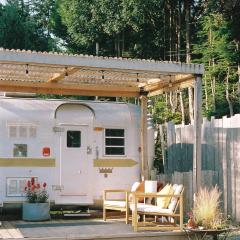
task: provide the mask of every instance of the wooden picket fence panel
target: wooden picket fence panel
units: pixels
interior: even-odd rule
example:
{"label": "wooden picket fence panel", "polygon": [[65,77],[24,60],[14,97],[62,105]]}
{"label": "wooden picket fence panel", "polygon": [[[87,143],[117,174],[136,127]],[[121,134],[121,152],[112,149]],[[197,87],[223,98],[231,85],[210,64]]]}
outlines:
{"label": "wooden picket fence panel", "polygon": [[[217,184],[222,192],[222,200],[224,211],[226,215],[231,215],[233,219],[240,222],[240,114],[237,114],[230,118],[224,117],[221,119],[217,119],[211,118],[211,120],[203,119],[202,128],[202,184],[208,186],[214,186]],[[164,143],[162,141],[162,149],[165,149],[164,166],[164,170],[165,174],[158,175],[159,180],[163,182],[183,183],[185,187],[185,210],[187,211],[191,210],[193,197],[192,186],[193,143],[193,125],[175,125],[170,121],[165,127],[167,132]],[[160,126],[162,132],[163,126]]]}

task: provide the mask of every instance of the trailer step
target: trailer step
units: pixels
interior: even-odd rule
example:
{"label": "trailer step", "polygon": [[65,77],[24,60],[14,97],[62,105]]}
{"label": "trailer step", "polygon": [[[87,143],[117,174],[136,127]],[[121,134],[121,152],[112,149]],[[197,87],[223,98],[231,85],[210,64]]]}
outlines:
{"label": "trailer step", "polygon": [[89,213],[66,213],[62,216],[67,217],[89,217],[92,215]]}

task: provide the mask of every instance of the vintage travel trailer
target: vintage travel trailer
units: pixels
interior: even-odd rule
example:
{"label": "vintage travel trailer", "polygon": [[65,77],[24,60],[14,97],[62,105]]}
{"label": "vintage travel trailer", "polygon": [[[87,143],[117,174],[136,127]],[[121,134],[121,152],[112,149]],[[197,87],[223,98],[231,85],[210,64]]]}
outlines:
{"label": "vintage travel trailer", "polygon": [[[131,104],[112,102],[90,101],[73,101],[51,100],[14,98],[0,97],[0,198],[3,202],[14,203],[24,201],[24,186],[31,177],[35,177],[38,182],[47,182],[50,200],[57,204],[64,204],[91,205],[101,202],[103,189],[129,189],[133,182],[140,179],[140,111],[139,106]],[[148,138],[148,154],[149,166],[151,166],[154,153],[153,127],[149,123]]]}

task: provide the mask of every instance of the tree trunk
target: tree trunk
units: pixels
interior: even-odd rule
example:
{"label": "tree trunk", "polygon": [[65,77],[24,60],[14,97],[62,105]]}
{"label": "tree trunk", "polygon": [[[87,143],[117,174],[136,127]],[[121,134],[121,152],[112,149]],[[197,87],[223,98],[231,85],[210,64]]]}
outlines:
{"label": "tree trunk", "polygon": [[189,87],[188,90],[189,106],[189,114],[190,122],[193,123],[194,121],[194,117],[193,102],[193,88],[191,87]]}
{"label": "tree trunk", "polygon": [[177,104],[177,93],[172,91],[170,92],[169,101],[171,108],[172,113],[175,113],[176,112]]}
{"label": "tree trunk", "polygon": [[186,30],[186,63],[190,63],[191,59],[190,50],[190,0],[185,0],[185,14]]}
{"label": "tree trunk", "polygon": [[166,12],[166,8],[164,8],[163,21],[163,35],[164,33],[163,39],[164,43],[163,52],[163,59],[165,62],[166,58],[166,28],[165,30],[166,22],[166,18],[165,14]]}
{"label": "tree trunk", "polygon": [[177,61],[180,62],[181,60],[180,53],[181,53],[180,49],[181,51],[181,31],[180,33],[181,29],[181,0],[179,0],[178,3],[178,17],[177,32]]}
{"label": "tree trunk", "polygon": [[[190,63],[191,59],[190,52],[190,0],[185,0],[185,13],[186,31],[186,63]],[[189,108],[189,118],[191,123],[195,122],[194,121],[193,104],[193,91],[192,87],[189,87],[188,90]]]}
{"label": "tree trunk", "polygon": [[117,35],[115,38],[114,51],[115,49],[115,56],[117,57],[118,46],[117,45]]}
{"label": "tree trunk", "polygon": [[227,70],[226,83],[226,99],[228,103],[229,107],[230,118],[232,115],[233,117],[233,108],[232,103],[229,96],[229,78],[230,72],[230,68],[229,66]]}
{"label": "tree trunk", "polygon": [[[238,60],[238,67],[237,71],[238,79],[238,86],[237,93],[240,97],[240,64]],[[236,47],[237,52],[239,49],[239,42],[237,42]]]}
{"label": "tree trunk", "polygon": [[122,36],[122,44],[121,57],[125,57],[122,55],[124,55],[124,51],[125,45],[124,47],[125,41],[124,31],[123,29]]}
{"label": "tree trunk", "polygon": [[209,107],[208,109],[208,98],[207,83],[207,76],[205,73],[204,78],[204,84],[205,98],[205,108],[208,112]]}
{"label": "tree trunk", "polygon": [[96,42],[96,56],[99,56],[99,44],[100,43]]}
{"label": "tree trunk", "polygon": [[169,21],[169,56],[170,54],[169,59],[171,62],[172,60],[172,10],[170,5]]}
{"label": "tree trunk", "polygon": [[169,102],[171,109],[172,112],[174,112],[173,109],[174,104],[173,101],[173,95],[172,97],[173,93],[172,90],[169,94]]}
{"label": "tree trunk", "polygon": [[240,95],[240,66],[238,63],[238,95]]}
{"label": "tree trunk", "polygon": [[[213,101],[213,110],[216,111],[216,78],[214,75],[213,78],[211,80],[212,97]],[[215,65],[215,61],[213,58],[212,63],[213,69],[214,71]]]}
{"label": "tree trunk", "polygon": [[120,37],[118,33],[117,38],[117,57],[120,57]]}
{"label": "tree trunk", "polygon": [[183,99],[182,90],[180,90],[180,96],[179,94],[180,102],[181,113],[182,119],[182,125],[186,124],[185,123],[185,117],[184,104]]}
{"label": "tree trunk", "polygon": [[166,91],[165,96],[165,103],[168,108],[168,93]]}

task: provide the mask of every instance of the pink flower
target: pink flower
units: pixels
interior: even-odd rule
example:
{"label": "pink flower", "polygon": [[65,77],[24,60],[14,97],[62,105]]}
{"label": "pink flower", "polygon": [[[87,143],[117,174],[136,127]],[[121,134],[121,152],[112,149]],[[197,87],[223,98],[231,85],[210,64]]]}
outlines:
{"label": "pink flower", "polygon": [[192,212],[188,212],[187,215],[189,218],[193,217],[193,213]]}
{"label": "pink flower", "polygon": [[44,182],[43,185],[44,189],[47,185],[46,182]]}
{"label": "pink flower", "polygon": [[35,184],[35,180],[33,176],[31,179],[31,184],[34,185]]}

